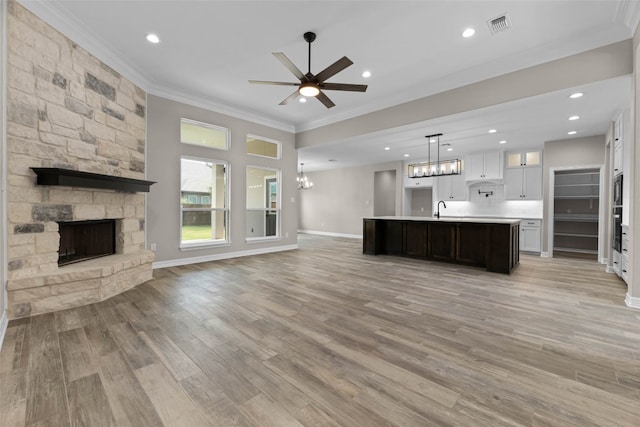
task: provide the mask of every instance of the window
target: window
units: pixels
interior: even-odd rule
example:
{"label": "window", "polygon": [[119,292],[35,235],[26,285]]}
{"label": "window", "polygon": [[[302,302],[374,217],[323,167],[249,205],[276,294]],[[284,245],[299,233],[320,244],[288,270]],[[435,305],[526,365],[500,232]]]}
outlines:
{"label": "window", "polygon": [[225,128],[213,125],[182,118],[180,125],[180,139],[182,143],[197,145],[217,149],[228,150],[229,146],[229,130]]}
{"label": "window", "polygon": [[246,231],[247,240],[257,240],[267,238],[279,237],[280,190],[279,192],[280,171],[273,169],[268,169],[256,167],[248,167],[246,177],[247,186],[246,195],[247,216]]}
{"label": "window", "polygon": [[246,148],[247,154],[255,155],[260,156],[277,159],[281,158],[280,157],[280,142],[266,138],[261,137],[252,135],[248,135],[246,142]]}
{"label": "window", "polygon": [[228,243],[228,220],[229,216],[228,199],[227,163],[215,160],[181,157],[181,248],[224,243]]}

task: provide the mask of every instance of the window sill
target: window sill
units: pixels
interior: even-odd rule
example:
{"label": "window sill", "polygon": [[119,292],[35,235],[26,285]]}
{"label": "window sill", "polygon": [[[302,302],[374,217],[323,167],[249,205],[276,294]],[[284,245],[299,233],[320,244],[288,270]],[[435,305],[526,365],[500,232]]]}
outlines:
{"label": "window sill", "polygon": [[179,247],[180,251],[187,251],[218,247],[226,247],[231,245],[231,241],[204,241],[206,242],[182,243],[181,243]]}
{"label": "window sill", "polygon": [[246,238],[246,240],[245,240],[247,244],[261,243],[273,241],[279,241],[283,239],[279,236],[271,236],[269,237],[264,237]]}

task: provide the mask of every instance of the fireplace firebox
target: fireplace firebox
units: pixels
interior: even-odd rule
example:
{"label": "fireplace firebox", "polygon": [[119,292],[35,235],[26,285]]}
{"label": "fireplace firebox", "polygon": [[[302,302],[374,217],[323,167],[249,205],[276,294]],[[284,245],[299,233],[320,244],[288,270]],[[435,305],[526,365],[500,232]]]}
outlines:
{"label": "fireplace firebox", "polygon": [[115,231],[116,227],[115,220],[110,219],[108,220],[97,220],[65,222],[59,222],[60,245],[59,248],[58,266],[61,266],[91,259],[115,254],[115,242],[116,238]]}

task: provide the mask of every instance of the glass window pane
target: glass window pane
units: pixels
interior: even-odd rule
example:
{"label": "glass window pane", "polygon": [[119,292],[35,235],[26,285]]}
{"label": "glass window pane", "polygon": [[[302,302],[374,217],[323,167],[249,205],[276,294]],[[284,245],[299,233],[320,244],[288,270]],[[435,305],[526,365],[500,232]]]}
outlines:
{"label": "glass window pane", "polygon": [[182,143],[198,145],[213,148],[227,150],[228,148],[228,129],[209,124],[194,121],[187,119],[181,119],[180,137]]}
{"label": "glass window pane", "polygon": [[525,161],[526,165],[531,166],[540,164],[540,151],[536,151],[532,152],[526,152],[525,155]]}
{"label": "glass window pane", "polygon": [[246,142],[247,146],[247,153],[271,158],[279,158],[279,142],[259,137],[249,135]]}
{"label": "glass window pane", "polygon": [[185,243],[203,241],[227,241],[227,193],[226,164],[204,159],[181,158],[181,196],[182,220],[181,241]]}
{"label": "glass window pane", "polygon": [[279,198],[278,171],[276,170],[247,167],[247,200],[246,205],[248,209],[262,209],[266,208],[275,209],[279,209]]}
{"label": "glass window pane", "polygon": [[276,236],[278,235],[278,211],[274,210],[249,210],[247,213],[247,225],[246,236],[249,238],[254,238]]}
{"label": "glass window pane", "polygon": [[279,182],[279,170],[267,169],[253,167],[247,167],[247,188],[246,192],[247,198],[246,203],[247,209],[246,238],[255,238],[275,236],[279,236],[279,213],[280,205]]}
{"label": "glass window pane", "polygon": [[511,168],[512,167],[517,167],[521,166],[521,153],[517,152],[519,153],[509,153],[507,157],[507,167]]}
{"label": "glass window pane", "polygon": [[188,242],[214,240],[226,240],[226,216],[224,211],[183,211],[182,216],[182,223],[181,238],[182,242]]}
{"label": "glass window pane", "polygon": [[226,208],[226,168],[225,164],[215,163],[204,161],[185,158],[181,158],[181,196],[183,207],[206,207],[222,209]]}

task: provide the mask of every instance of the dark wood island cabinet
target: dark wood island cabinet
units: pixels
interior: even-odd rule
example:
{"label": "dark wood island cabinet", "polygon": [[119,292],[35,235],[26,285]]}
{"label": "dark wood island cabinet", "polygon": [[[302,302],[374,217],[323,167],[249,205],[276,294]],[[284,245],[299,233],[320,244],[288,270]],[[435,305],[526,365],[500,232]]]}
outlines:
{"label": "dark wood island cabinet", "polygon": [[363,253],[373,255],[384,254],[455,263],[484,268],[489,271],[508,274],[519,264],[519,228],[520,220],[488,218],[444,218],[414,217],[373,217],[363,219]]}

